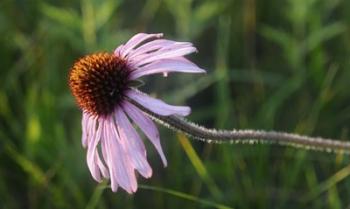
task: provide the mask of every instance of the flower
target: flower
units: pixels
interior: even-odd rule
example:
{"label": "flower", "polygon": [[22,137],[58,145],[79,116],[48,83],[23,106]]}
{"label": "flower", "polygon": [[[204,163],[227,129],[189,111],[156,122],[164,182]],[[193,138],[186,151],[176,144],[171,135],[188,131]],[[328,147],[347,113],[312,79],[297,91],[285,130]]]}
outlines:
{"label": "flower", "polygon": [[197,51],[190,42],[178,42],[161,38],[164,34],[150,34],[140,33],[133,36],[127,43],[116,48],[114,53],[97,53],[83,57],[76,62],[70,70],[69,79],[69,86],[78,104],[83,111],[82,122],[82,146],[87,149],[87,164],[92,176],[96,181],[100,182],[104,179],[110,179],[112,192],[116,192],[119,186],[131,194],[137,191],[137,183],[135,170],[143,177],[148,178],[152,176],[152,169],[148,163],[145,146],[140,136],[131,123],[130,119],[135,123],[154,146],[160,156],[164,166],[167,166],[167,161],[161,146],[158,129],[154,123],[148,116],[132,103],[135,102],[154,113],[165,116],[171,115],[186,116],[190,113],[190,108],[186,106],[175,106],[169,105],[160,100],[151,97],[139,91],[133,87],[134,81],[142,76],[159,73],[166,75],[170,72],[201,73],[206,72],[183,56]]}

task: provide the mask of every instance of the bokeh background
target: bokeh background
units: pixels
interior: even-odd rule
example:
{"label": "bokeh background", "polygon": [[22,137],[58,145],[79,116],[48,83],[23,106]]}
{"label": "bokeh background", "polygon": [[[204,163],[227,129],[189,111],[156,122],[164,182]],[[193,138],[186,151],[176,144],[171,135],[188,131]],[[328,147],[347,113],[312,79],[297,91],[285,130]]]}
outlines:
{"label": "bokeh background", "polygon": [[67,86],[67,76],[71,65],[79,56],[98,51],[110,51],[138,32],[163,32],[166,38],[193,42],[200,51],[189,58],[208,71],[206,75],[171,74],[167,79],[158,75],[144,78],[145,84],[141,89],[172,104],[192,106],[191,120],[209,127],[222,128],[249,128],[284,131],[349,140],[350,112],[350,1],[346,0],[149,0],[142,1],[130,0],[83,0],[79,1],[1,0],[0,5],[0,209],[35,208],[99,208],[261,208],[350,208],[350,159],[348,155],[300,150],[273,145],[207,144],[189,139],[160,126],[162,142],[169,162],[168,168],[164,168],[153,147],[148,144],[148,158],[154,170],[153,178],[147,180],[139,178],[140,188],[136,194],[130,195],[122,191],[113,194],[104,182],[100,186],[91,177],[85,161],[85,151],[81,146],[81,115]]}

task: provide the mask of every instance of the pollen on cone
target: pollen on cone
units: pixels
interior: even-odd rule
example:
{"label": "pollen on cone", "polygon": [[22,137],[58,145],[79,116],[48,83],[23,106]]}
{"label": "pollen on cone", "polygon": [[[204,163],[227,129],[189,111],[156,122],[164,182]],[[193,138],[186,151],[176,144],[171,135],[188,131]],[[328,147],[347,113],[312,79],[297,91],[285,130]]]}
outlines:
{"label": "pollen on cone", "polygon": [[124,60],[110,53],[97,53],[83,57],[76,62],[70,70],[69,79],[69,86],[80,108],[91,114],[100,116],[103,115],[107,115],[113,111],[117,103],[121,101],[123,97],[123,93],[127,87],[129,71]]}

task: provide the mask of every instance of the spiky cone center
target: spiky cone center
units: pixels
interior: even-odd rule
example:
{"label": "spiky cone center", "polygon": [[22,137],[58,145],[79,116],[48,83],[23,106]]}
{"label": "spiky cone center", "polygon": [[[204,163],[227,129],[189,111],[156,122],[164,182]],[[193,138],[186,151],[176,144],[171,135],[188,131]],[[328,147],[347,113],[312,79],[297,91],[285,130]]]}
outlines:
{"label": "spiky cone center", "polygon": [[130,70],[125,60],[110,53],[97,53],[85,56],[76,61],[70,71],[69,76],[69,86],[78,104],[82,110],[96,116],[106,116],[112,113],[114,109],[123,99],[125,95],[125,92],[128,86]]}

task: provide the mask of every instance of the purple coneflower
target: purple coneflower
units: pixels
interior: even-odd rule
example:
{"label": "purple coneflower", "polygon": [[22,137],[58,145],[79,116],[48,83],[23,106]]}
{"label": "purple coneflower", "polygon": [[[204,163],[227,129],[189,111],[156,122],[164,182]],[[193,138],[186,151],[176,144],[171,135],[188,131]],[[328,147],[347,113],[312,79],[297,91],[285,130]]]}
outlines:
{"label": "purple coneflower", "polygon": [[167,161],[161,147],[158,129],[152,120],[142,111],[131,103],[137,103],[146,109],[159,115],[166,116],[174,115],[181,116],[187,116],[190,112],[190,108],[186,106],[175,106],[169,105],[160,100],[148,96],[132,87],[133,81],[143,76],[158,73],[166,74],[170,72],[201,73],[206,72],[182,56],[196,52],[196,48],[191,43],[174,41],[162,39],[163,34],[149,34],[139,33],[134,36],[125,44],[120,46],[112,53],[99,53],[88,55],[78,60],[71,69],[69,76],[69,85],[76,100],[83,112],[82,121],[82,146],[87,149],[87,163],[93,178],[100,183],[104,179],[110,179],[112,191],[116,192],[119,186],[129,193],[137,191],[137,183],[135,170],[144,177],[148,178],[152,176],[152,169],[147,160],[147,155],[144,143],[130,121],[130,119],[136,124],[153,145],[161,157],[163,164],[167,166]]}

